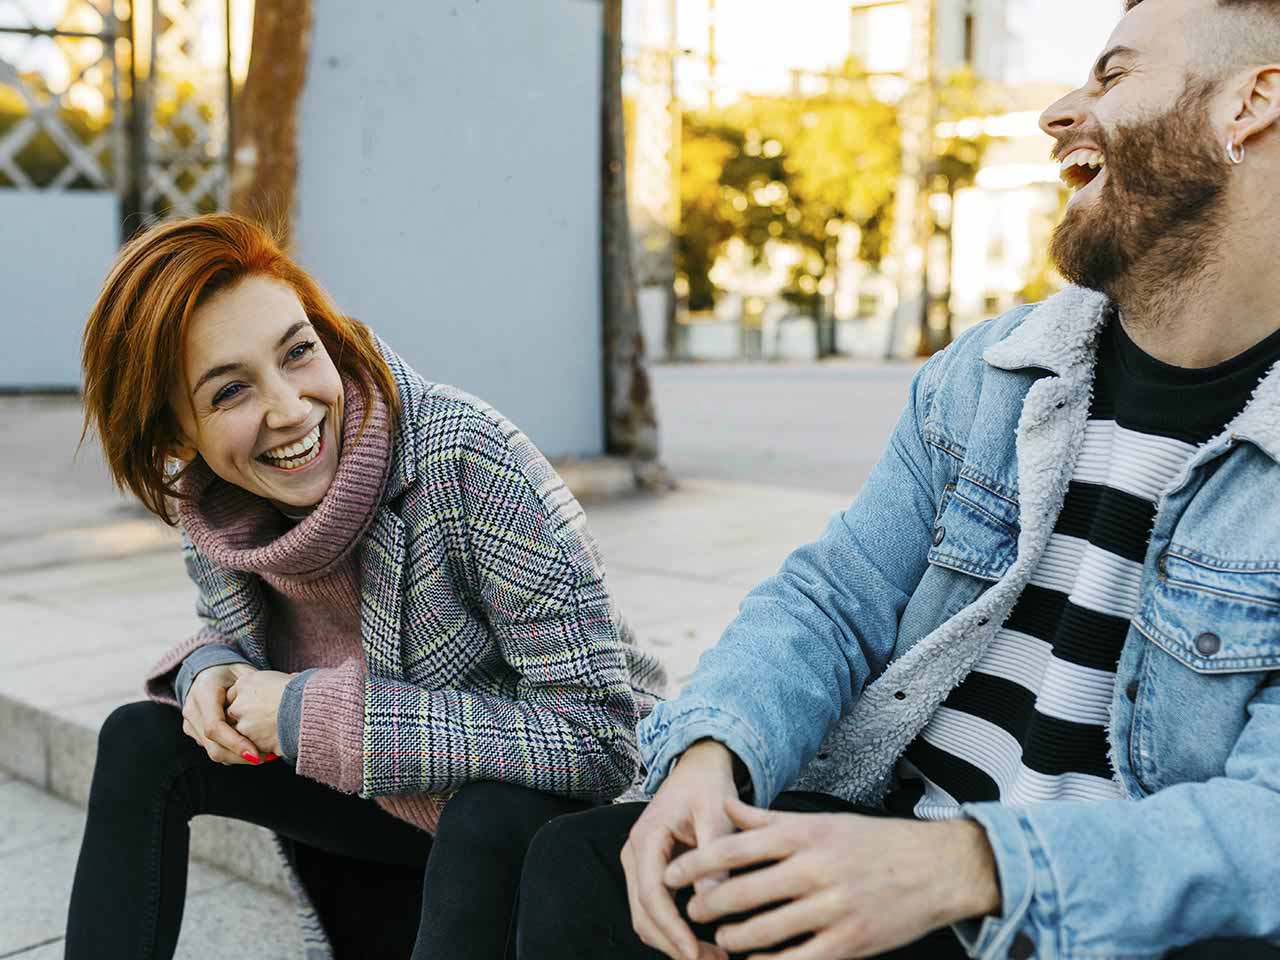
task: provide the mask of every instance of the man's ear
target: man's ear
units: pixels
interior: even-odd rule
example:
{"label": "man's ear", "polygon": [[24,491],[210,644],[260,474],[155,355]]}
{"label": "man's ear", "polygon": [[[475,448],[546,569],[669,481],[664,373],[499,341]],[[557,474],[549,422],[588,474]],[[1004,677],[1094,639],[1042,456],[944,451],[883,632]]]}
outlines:
{"label": "man's ear", "polygon": [[1237,90],[1238,96],[1235,118],[1228,128],[1232,144],[1241,145],[1251,138],[1271,128],[1280,118],[1280,63],[1253,69],[1245,76]]}

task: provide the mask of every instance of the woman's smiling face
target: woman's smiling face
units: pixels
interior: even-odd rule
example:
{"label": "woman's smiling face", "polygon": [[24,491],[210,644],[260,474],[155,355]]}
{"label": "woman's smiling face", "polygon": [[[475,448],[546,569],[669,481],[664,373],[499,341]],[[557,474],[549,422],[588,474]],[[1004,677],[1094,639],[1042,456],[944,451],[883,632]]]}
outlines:
{"label": "woman's smiling face", "polygon": [[250,276],[216,293],[192,313],[185,343],[182,371],[185,382],[175,385],[169,399],[182,432],[177,457],[190,460],[197,452],[219,478],[284,507],[303,508],[315,506],[329,489],[337,469],[344,397],[341,378],[291,286],[266,276]]}

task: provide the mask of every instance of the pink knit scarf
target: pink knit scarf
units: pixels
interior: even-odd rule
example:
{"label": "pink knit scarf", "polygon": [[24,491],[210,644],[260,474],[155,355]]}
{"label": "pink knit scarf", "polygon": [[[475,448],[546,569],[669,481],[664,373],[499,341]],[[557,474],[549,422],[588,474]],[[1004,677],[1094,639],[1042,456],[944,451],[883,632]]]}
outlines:
{"label": "pink knit scarf", "polygon": [[311,513],[290,528],[290,521],[269,501],[221,479],[201,460],[195,461],[181,481],[181,490],[190,498],[179,501],[178,513],[182,526],[195,545],[216,564],[229,569],[258,574],[283,592],[305,583],[326,578],[343,564],[371,524],[389,472],[391,439],[387,404],[376,387],[369,387],[373,402],[362,434],[360,428],[366,404],[355,382],[344,376],[344,410],[338,467],[330,488]]}

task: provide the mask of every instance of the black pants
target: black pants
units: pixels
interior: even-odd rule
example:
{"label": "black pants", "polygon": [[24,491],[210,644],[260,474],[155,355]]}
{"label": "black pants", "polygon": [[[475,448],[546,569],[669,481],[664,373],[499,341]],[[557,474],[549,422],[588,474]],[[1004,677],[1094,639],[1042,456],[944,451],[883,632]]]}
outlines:
{"label": "black pants", "polygon": [[[620,852],[646,804],[629,802],[557,818],[540,830],[528,851],[521,888],[517,938],[518,960],[593,960],[606,956],[612,960],[657,960],[663,956],[641,942],[632,927]],[[1280,948],[1253,941],[1213,940],[1168,954],[1178,960],[1280,960]],[[949,928],[940,929],[915,942],[879,956],[885,960],[957,960],[967,955]],[[800,812],[852,812],[885,817],[884,811],[851,806],[834,797],[809,793],[782,793],[772,809]],[[714,926],[688,921],[699,940],[714,943]],[[675,900],[683,918],[691,893],[688,889],[679,892]]]}
{"label": "black pants", "polygon": [[101,729],[84,836],[71,897],[66,940],[66,960],[166,960],[174,954],[185,902],[190,818],[207,813],[264,826],[292,840],[296,864],[339,958],[503,958],[507,953],[525,850],[536,831],[554,817],[586,809],[588,804],[509,785],[479,782],[466,786],[447,804],[435,837],[385,813],[371,801],[344,794],[300,776],[281,760],[258,766],[216,764],[181,730],[182,716],[172,707],[141,701],[114,710]]}

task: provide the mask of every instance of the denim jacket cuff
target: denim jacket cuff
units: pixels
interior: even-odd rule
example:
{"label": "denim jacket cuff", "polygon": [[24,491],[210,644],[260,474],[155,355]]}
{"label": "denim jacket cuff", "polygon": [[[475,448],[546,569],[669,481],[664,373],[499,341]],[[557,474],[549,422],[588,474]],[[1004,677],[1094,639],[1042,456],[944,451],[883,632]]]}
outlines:
{"label": "denim jacket cuff", "polygon": [[961,814],[977,822],[985,829],[996,863],[1002,902],[1000,914],[953,923],[952,928],[970,956],[982,960],[1005,960],[1008,956],[1035,957],[1039,960],[1057,960],[1056,940],[1050,929],[1034,922],[1037,892],[1047,893],[1048,871],[1037,839],[1024,815],[1019,809],[994,802],[962,804]]}
{"label": "denim jacket cuff", "polygon": [[700,703],[681,704],[678,700],[661,704],[638,726],[637,734],[641,757],[647,771],[643,787],[644,793],[652,797],[666,778],[675,759],[696,742],[703,739],[711,739],[721,743],[738,756],[750,775],[754,802],[766,807],[776,793],[771,773],[763,758],[767,755],[760,741],[744,720],[719,708]]}

